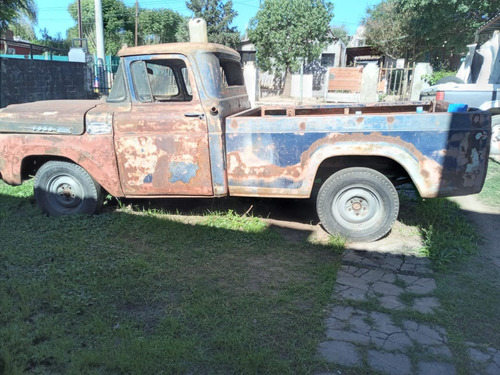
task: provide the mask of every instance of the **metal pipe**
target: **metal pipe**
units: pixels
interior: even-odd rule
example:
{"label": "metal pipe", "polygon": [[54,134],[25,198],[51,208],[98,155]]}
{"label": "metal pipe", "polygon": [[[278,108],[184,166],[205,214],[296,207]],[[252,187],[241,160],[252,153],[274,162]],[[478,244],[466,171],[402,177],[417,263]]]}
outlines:
{"label": "metal pipe", "polygon": [[82,47],[82,40],[83,36],[82,25],[82,17],[81,4],[81,0],[78,0],[77,4],[78,6],[78,23],[79,41],[79,46]]}
{"label": "metal pipe", "polygon": [[97,58],[102,60],[104,64],[105,59],[104,36],[103,25],[102,8],[102,4],[101,0],[94,0],[95,6],[95,12],[96,34],[96,40]]}

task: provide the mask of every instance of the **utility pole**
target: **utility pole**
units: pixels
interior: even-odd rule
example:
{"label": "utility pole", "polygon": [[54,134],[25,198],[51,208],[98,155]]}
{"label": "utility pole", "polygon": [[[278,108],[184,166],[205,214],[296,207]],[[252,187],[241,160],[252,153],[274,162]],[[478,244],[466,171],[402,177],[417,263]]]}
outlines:
{"label": "utility pole", "polygon": [[105,69],[105,59],[104,38],[103,25],[102,8],[102,4],[101,0],[94,0],[95,8],[96,39],[97,65],[97,70],[95,79],[94,84],[95,89],[97,89],[97,92],[101,92],[101,89],[107,87]]}
{"label": "utility pole", "polygon": [[139,45],[138,44],[138,0],[136,0],[135,5],[135,46]]}
{"label": "utility pole", "polygon": [[94,0],[95,6],[95,12],[96,34],[96,40],[97,58],[102,60],[103,64],[105,59],[104,42],[103,22],[102,11],[102,0]]}
{"label": "utility pole", "polygon": [[78,24],[79,40],[80,38],[79,44],[81,48],[82,46],[82,40],[83,36],[82,27],[82,19],[81,4],[81,0],[78,0],[77,5],[78,3]]}

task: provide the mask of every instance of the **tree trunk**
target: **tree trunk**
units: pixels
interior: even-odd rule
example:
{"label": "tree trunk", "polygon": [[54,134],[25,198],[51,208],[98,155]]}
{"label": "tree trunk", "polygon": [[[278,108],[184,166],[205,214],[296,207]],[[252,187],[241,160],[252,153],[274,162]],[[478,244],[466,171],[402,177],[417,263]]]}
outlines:
{"label": "tree trunk", "polygon": [[285,76],[285,80],[284,87],[282,95],[283,97],[288,98],[291,96],[291,92],[292,74],[290,68],[287,68],[286,71]]}

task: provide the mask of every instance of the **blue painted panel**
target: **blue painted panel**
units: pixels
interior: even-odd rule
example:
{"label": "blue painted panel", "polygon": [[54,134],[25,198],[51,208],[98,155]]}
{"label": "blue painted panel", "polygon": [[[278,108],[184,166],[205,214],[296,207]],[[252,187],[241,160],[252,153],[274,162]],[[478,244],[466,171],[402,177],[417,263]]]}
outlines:
{"label": "blue painted panel", "polygon": [[189,183],[192,178],[196,176],[196,172],[198,171],[199,167],[198,165],[193,163],[179,162],[172,162],[169,167],[169,172],[171,176],[168,182],[174,183],[178,181],[181,181],[185,183]]}

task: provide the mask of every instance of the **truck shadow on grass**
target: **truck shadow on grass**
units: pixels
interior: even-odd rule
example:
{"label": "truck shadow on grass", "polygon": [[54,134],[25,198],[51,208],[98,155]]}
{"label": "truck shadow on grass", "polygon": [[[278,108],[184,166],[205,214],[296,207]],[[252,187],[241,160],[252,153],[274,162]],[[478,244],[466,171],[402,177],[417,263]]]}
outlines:
{"label": "truck shadow on grass", "polygon": [[210,198],[205,199],[201,198],[159,199],[152,200],[132,199],[121,199],[119,205],[116,200],[110,202],[112,207],[117,207],[125,205],[137,206],[139,210],[156,209],[162,210],[168,213],[191,216],[194,215],[205,215],[209,213],[223,213],[230,210],[240,215],[247,215],[278,220],[291,221],[299,223],[317,225],[319,222],[316,212],[315,201],[311,199],[290,199],[268,198],[227,197],[218,199]]}

